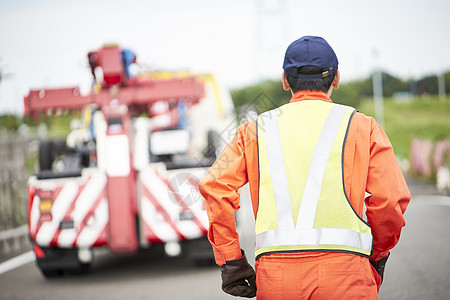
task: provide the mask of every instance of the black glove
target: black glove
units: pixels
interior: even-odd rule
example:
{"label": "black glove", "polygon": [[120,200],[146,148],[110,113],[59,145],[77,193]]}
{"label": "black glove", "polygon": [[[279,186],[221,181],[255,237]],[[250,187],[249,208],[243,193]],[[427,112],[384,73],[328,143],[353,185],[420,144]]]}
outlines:
{"label": "black glove", "polygon": [[238,259],[229,261],[225,264],[221,266],[222,290],[226,293],[234,296],[238,296],[243,297],[252,298],[256,296],[256,275],[254,270],[247,260],[245,254],[242,249],[242,257]]}
{"label": "black glove", "polygon": [[381,277],[381,281],[380,285],[383,281],[383,278],[385,266],[387,261],[390,254],[389,252],[388,256],[385,257],[376,262],[377,261],[370,260],[370,262],[374,268],[380,276]]}

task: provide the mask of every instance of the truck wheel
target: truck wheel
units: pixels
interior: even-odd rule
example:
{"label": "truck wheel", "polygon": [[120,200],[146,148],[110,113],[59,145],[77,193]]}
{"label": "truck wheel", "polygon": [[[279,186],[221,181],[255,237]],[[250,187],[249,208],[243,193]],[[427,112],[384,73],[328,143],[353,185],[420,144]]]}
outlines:
{"label": "truck wheel", "polygon": [[83,263],[79,263],[78,266],[70,268],[65,270],[68,274],[72,274],[76,275],[85,274],[89,271],[90,265],[90,264]]}
{"label": "truck wheel", "polygon": [[220,135],[216,132],[218,131],[210,130],[207,133],[207,148],[204,154],[205,154],[206,157],[211,159],[214,160],[216,159],[219,153],[220,148],[219,150],[221,140]]}
{"label": "truck wheel", "polygon": [[51,278],[58,277],[63,275],[63,270],[61,269],[51,269],[39,268],[42,274],[47,278]]}
{"label": "truck wheel", "polygon": [[66,273],[69,274],[82,274],[86,273],[89,269],[90,264],[80,262],[77,249],[44,248],[41,248],[45,254],[44,257],[38,258],[36,260],[37,265],[43,275],[47,278],[51,278],[61,276]]}
{"label": "truck wheel", "polygon": [[38,263],[38,267],[40,271],[44,276],[45,277],[50,279],[51,278],[59,277],[64,275],[64,273],[76,275],[79,274],[84,274],[88,272],[90,265],[91,264],[81,264],[80,262],[79,266],[65,269],[54,269],[41,266],[40,267]]}
{"label": "truck wheel", "polygon": [[191,260],[196,266],[201,267],[210,266],[215,265],[215,261],[213,251],[210,243],[206,237],[187,241],[186,240],[184,246],[186,251]]}
{"label": "truck wheel", "polygon": [[38,154],[39,158],[39,167],[41,171],[47,170],[51,170],[52,168],[53,161],[52,148],[52,142],[50,141],[41,141],[39,144],[39,150]]}
{"label": "truck wheel", "polygon": [[211,266],[215,265],[215,261],[213,257],[207,256],[209,257],[196,258],[193,260],[195,265],[198,267],[202,267]]}
{"label": "truck wheel", "polygon": [[52,150],[56,157],[63,155],[67,152],[67,148],[65,140],[55,140],[51,143],[53,144]]}

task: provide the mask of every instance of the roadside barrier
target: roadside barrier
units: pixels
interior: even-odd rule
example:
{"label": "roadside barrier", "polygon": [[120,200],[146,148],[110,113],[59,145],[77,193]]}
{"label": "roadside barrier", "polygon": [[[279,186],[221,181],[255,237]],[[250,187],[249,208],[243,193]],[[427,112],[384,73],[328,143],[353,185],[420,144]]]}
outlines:
{"label": "roadside barrier", "polygon": [[0,231],[0,258],[4,257],[11,253],[15,253],[20,251],[27,247],[30,247],[30,241],[28,237],[28,225],[23,225],[16,228],[3,231]]}
{"label": "roadside barrier", "polygon": [[411,142],[411,149],[410,153],[411,163],[411,169],[415,174],[436,180],[438,190],[443,191],[450,192],[450,140],[433,141],[425,139],[413,139]]}

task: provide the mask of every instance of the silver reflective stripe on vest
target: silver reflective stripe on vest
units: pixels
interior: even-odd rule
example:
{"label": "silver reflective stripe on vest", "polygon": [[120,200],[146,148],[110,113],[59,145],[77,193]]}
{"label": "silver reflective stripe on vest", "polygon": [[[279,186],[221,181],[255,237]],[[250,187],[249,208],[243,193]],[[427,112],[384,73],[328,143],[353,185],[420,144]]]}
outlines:
{"label": "silver reflective stripe on vest", "polygon": [[[278,118],[278,110],[274,110],[267,113],[263,121],[263,128],[265,137],[267,154],[269,159],[269,163],[271,178],[277,210],[278,220],[278,229],[290,229],[294,227],[291,210],[291,204],[288,183],[286,175],[285,165],[282,148]],[[286,217],[279,217],[281,216],[288,216]]]}
{"label": "silver reflective stripe on vest", "polygon": [[[336,136],[342,121],[349,107],[338,105],[333,105],[326,120],[314,150],[303,195],[297,220],[297,228],[309,229],[313,227],[315,217],[325,171]],[[269,160],[271,159],[269,155]]]}
{"label": "silver reflective stripe on vest", "polygon": [[262,248],[280,245],[292,246],[297,245],[339,245],[351,247],[368,251],[371,251],[372,245],[372,235],[360,233],[349,229],[335,228],[317,228],[305,229],[298,228],[290,230],[272,230],[263,232],[257,235],[255,250]]}

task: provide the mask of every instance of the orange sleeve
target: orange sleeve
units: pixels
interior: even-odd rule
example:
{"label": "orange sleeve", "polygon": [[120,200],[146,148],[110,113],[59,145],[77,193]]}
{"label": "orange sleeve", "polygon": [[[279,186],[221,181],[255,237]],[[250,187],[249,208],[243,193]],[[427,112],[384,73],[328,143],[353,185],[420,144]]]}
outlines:
{"label": "orange sleeve", "polygon": [[240,207],[240,196],[237,190],[248,182],[246,161],[245,158],[245,133],[249,122],[238,127],[235,136],[227,145],[211,167],[203,179],[199,182],[199,190],[205,199],[209,221],[208,238],[212,245],[217,265],[223,265],[226,261],[236,259],[241,257],[241,253],[238,234],[236,230],[235,213]]}
{"label": "orange sleeve", "polygon": [[365,201],[367,209],[366,213],[368,222],[371,227],[373,236],[373,251],[370,258],[376,261],[388,255],[389,251],[396,245],[399,239],[402,227],[406,224],[403,215],[410,200],[411,196],[405,180],[395,157],[393,149],[388,138],[380,126],[371,117],[370,150],[369,166],[367,180],[366,191],[371,194]]}

